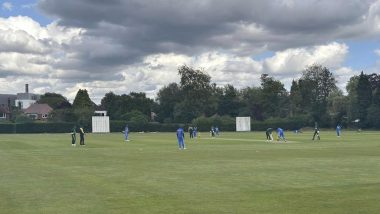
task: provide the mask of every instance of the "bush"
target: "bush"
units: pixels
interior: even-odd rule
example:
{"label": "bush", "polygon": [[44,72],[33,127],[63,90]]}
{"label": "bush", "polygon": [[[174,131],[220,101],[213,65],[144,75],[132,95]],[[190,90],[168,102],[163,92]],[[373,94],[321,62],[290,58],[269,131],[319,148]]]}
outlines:
{"label": "bush", "polygon": [[133,110],[133,111],[126,113],[121,116],[121,120],[122,119],[126,121],[131,121],[135,123],[148,123],[149,119],[146,115],[141,112],[137,110]]}
{"label": "bush", "polygon": [[12,123],[0,123],[0,133],[13,133],[15,132],[14,128],[14,124]]}
{"label": "bush", "polygon": [[120,132],[124,130],[126,125],[128,125],[129,130],[132,132],[175,132],[178,128],[180,126],[185,126],[182,124],[174,124],[176,123],[164,124],[155,122],[145,123],[137,123],[132,121],[126,122],[128,121],[117,121],[113,120],[111,121],[110,122],[110,131],[113,132]]}
{"label": "bush", "polygon": [[210,130],[212,126],[216,126],[222,131],[235,131],[236,129],[236,119],[232,117],[228,116],[223,116],[221,117],[217,115],[210,117],[206,117],[202,116],[197,118],[192,121],[192,125],[197,127],[199,131],[210,131]]}
{"label": "bush", "polygon": [[0,124],[0,133],[66,133],[71,132],[72,129],[75,124],[76,123],[44,123],[41,122],[37,123],[16,123]]}
{"label": "bush", "polygon": [[308,117],[294,117],[290,118],[275,118],[269,119],[265,121],[251,121],[251,129],[255,131],[263,131],[270,127],[276,129],[274,128],[279,128],[279,127],[285,130],[296,130],[301,129],[301,128],[306,126],[310,126],[310,121],[306,118]]}

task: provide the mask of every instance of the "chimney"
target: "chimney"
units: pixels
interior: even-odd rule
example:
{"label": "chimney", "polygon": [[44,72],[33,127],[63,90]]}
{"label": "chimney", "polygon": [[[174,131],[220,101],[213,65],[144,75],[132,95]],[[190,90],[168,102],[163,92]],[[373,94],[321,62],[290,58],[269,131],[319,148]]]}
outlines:
{"label": "chimney", "polygon": [[8,100],[8,108],[10,111],[11,107],[11,100],[9,96],[7,102]]}
{"label": "chimney", "polygon": [[25,93],[29,93],[29,91],[28,84],[25,84]]}

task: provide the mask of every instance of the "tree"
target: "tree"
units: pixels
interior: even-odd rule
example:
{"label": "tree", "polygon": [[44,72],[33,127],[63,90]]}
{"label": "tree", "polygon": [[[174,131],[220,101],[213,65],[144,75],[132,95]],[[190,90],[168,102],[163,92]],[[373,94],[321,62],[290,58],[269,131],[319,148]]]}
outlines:
{"label": "tree", "polygon": [[79,89],[73,102],[73,107],[74,109],[83,108],[94,108],[95,105],[91,100],[86,89]]}
{"label": "tree", "polygon": [[91,100],[86,89],[79,89],[74,100],[73,105],[74,113],[78,120],[77,121],[80,125],[87,126],[89,127],[91,123],[91,118],[94,112],[96,106]]}
{"label": "tree", "polygon": [[77,122],[78,119],[76,114],[75,114],[73,109],[71,108],[65,108],[61,109],[57,109],[53,110],[50,114],[51,116],[49,119],[49,121],[56,122]]}
{"label": "tree", "polygon": [[156,101],[158,102],[159,106],[158,113],[157,111],[158,115],[160,121],[165,121],[170,122],[168,121],[173,121],[174,117],[173,112],[174,114],[174,109],[175,105],[181,101],[181,97],[180,93],[181,93],[179,85],[176,83],[172,83],[160,89],[157,95]]}
{"label": "tree", "polygon": [[242,105],[239,99],[239,91],[233,87],[234,86],[228,84],[221,89],[221,91],[218,103],[218,114],[221,115],[226,115],[234,117],[238,116],[239,112],[239,109]]}
{"label": "tree", "polygon": [[374,91],[378,88],[380,87],[380,75],[375,73],[368,75],[369,83],[370,81],[372,91]]}
{"label": "tree", "polygon": [[345,123],[349,122],[344,118],[347,116],[348,105],[348,101],[349,103],[348,97],[344,96],[342,91],[339,89],[335,89],[335,90],[331,92],[328,98],[328,113],[332,119],[331,124],[332,127],[335,127],[338,123],[344,125],[348,125]]}
{"label": "tree", "polygon": [[150,117],[152,107],[154,103],[152,99],[146,97],[146,94],[141,92],[141,93],[132,92],[128,95],[124,94],[120,95],[116,95],[112,92],[109,92],[102,98],[101,103],[102,107],[109,112],[110,118],[116,120],[120,120],[125,114],[135,110],[143,113],[146,117]]}
{"label": "tree", "polygon": [[175,111],[175,115],[177,115],[177,122],[189,122],[195,118],[202,115],[206,113],[206,111],[210,111],[211,106],[212,102],[212,96],[211,77],[207,74],[200,70],[196,70],[183,64],[178,70],[180,77],[180,87],[183,101],[176,106]]}
{"label": "tree", "polygon": [[149,121],[149,120],[148,116],[137,110],[133,110],[121,116],[121,119],[134,123],[141,124],[148,123]]}
{"label": "tree", "polygon": [[347,110],[349,122],[350,121],[356,120],[359,116],[358,97],[357,92],[357,88],[359,77],[360,76],[354,76],[352,77],[351,77],[346,86],[346,90],[348,93],[348,108]]}
{"label": "tree", "polygon": [[292,83],[290,91],[289,99],[290,103],[290,116],[292,117],[298,114],[299,114],[303,113],[302,108],[302,97],[300,87],[298,83],[298,81],[293,80]]}
{"label": "tree", "polygon": [[58,109],[71,108],[71,104],[70,103],[65,97],[60,94],[52,93],[44,93],[46,94],[42,95],[38,101],[39,104],[47,104],[54,109]]}
{"label": "tree", "polygon": [[287,96],[287,92],[283,85],[280,81],[274,80],[274,78],[273,77],[269,77],[266,73],[261,76],[261,97],[260,101],[264,111],[265,117],[265,118],[276,117],[285,117],[288,113]]}
{"label": "tree", "polygon": [[370,127],[379,128],[380,128],[380,86],[377,88],[376,88],[373,94],[372,103],[370,107],[368,108],[367,117],[368,124]]}
{"label": "tree", "polygon": [[358,118],[364,126],[366,123],[367,115],[367,111],[370,106],[372,102],[372,90],[371,85],[369,79],[369,77],[362,72],[359,76],[356,90],[357,96]]}
{"label": "tree", "polygon": [[112,92],[109,92],[105,94],[101,101],[101,107],[105,110],[106,110],[110,118],[110,119],[114,120],[120,118],[120,115],[117,115],[118,110],[120,107],[120,101],[119,97]]}
{"label": "tree", "polygon": [[333,75],[327,68],[320,65],[312,65],[304,70],[302,74],[301,81],[302,79],[301,86],[301,90],[304,90],[303,99],[305,100],[302,102],[310,103],[310,109],[313,120],[318,122],[322,125],[326,125],[328,119],[327,110],[327,99],[330,93],[337,88],[336,85],[336,81]]}
{"label": "tree", "polygon": [[146,97],[146,94],[142,92],[138,93],[136,92],[132,92],[129,94],[130,98],[130,102],[128,106],[129,108],[128,112],[135,110],[139,111],[149,118],[151,114],[152,106],[154,101],[151,99]]}
{"label": "tree", "polygon": [[261,89],[256,87],[248,87],[243,89],[242,89],[241,93],[243,105],[244,106],[240,109],[239,116],[250,116],[256,120],[260,121],[264,120],[263,109],[263,108],[260,102],[261,96]]}

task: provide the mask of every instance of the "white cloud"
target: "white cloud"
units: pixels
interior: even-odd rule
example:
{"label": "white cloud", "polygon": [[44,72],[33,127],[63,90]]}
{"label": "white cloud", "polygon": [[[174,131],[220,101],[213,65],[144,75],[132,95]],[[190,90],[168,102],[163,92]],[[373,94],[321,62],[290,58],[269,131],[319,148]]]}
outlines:
{"label": "white cloud", "polygon": [[380,58],[380,49],[378,49],[374,51],[376,55],[378,55]]}
{"label": "white cloud", "polygon": [[32,3],[30,4],[25,4],[21,5],[22,8],[27,9],[33,8],[37,6],[37,4],[36,3]]}
{"label": "white cloud", "polygon": [[337,86],[344,92],[346,92],[346,88],[345,88],[347,84],[351,77],[358,74],[360,72],[352,69],[353,68],[345,67],[340,67],[335,70],[331,71],[333,72],[335,77],[337,81]]}
{"label": "white cloud", "polygon": [[13,6],[11,2],[6,2],[2,3],[2,8],[3,10],[12,11],[13,7]]}
{"label": "white cloud", "polygon": [[[21,16],[5,18],[0,18],[0,93],[10,93],[28,83],[35,92],[41,93],[52,91],[63,94],[72,100],[79,88],[86,88],[95,102],[99,103],[104,94],[110,91],[120,94],[135,91],[144,91],[152,98],[161,87],[172,82],[179,82],[178,67],[184,64],[197,68],[202,68],[211,75],[212,81],[220,85],[231,84],[239,88],[249,86],[259,86],[260,74],[267,73],[284,83],[288,90],[293,78],[298,78],[303,70],[309,65],[317,63],[327,67],[337,76],[339,86],[343,87],[348,78],[357,72],[343,65],[349,49],[344,43],[345,39],[363,39],[380,36],[380,0],[339,0],[335,1],[323,0],[319,1],[283,0],[270,1],[264,0],[251,1],[239,0],[235,2],[214,0],[206,1],[193,0],[185,1],[162,0],[159,5],[147,0],[118,1],[111,5],[101,1],[92,2],[90,8],[86,1],[68,0],[64,1],[52,0],[50,1],[38,1],[39,9],[60,19],[46,26],[42,26],[31,18]],[[251,57],[269,50],[274,55],[261,60],[255,60]]]}
{"label": "white cloud", "polygon": [[[282,81],[288,89],[293,78],[309,65],[318,63],[336,71],[340,78],[352,72],[344,73],[345,70],[340,68],[348,52],[348,47],[343,43],[333,42],[325,45],[297,48],[291,48],[275,52],[274,56],[259,61],[245,55],[240,55],[238,51],[220,51],[214,50],[192,55],[176,53],[162,53],[146,55],[140,62],[122,64],[115,67],[107,67],[103,70],[98,68],[100,72],[95,72],[91,70],[82,69],[81,50],[87,48],[92,57],[113,54],[113,49],[118,49],[117,43],[112,43],[112,40],[86,41],[86,45],[99,43],[94,46],[84,46],[83,40],[89,38],[84,36],[86,30],[79,28],[69,28],[53,23],[47,26],[42,26],[30,18],[19,16],[20,17],[0,18],[0,93],[14,93],[22,91],[25,83],[29,83],[32,91],[37,93],[54,92],[61,93],[72,101],[78,89],[83,88],[87,89],[94,102],[99,103],[104,94],[111,91],[117,94],[128,93],[132,91],[146,92],[149,97],[154,97],[160,88],[172,82],[179,82],[178,67],[185,64],[197,68],[203,69],[212,77],[212,81],[219,85],[231,84],[238,88],[250,86],[259,86],[261,73],[267,73]],[[263,31],[251,26],[252,35],[260,35]],[[114,69],[109,72],[108,68]]]}
{"label": "white cloud", "polygon": [[265,60],[264,61],[264,66],[266,71],[270,73],[279,74],[285,74],[289,75],[293,74],[298,71],[302,71],[304,69],[308,66],[314,64],[320,64],[327,67],[331,68],[335,68],[340,67],[348,53],[348,46],[344,44],[335,42],[325,45],[321,45],[308,48],[303,48],[289,49],[284,51],[276,52],[274,56]]}

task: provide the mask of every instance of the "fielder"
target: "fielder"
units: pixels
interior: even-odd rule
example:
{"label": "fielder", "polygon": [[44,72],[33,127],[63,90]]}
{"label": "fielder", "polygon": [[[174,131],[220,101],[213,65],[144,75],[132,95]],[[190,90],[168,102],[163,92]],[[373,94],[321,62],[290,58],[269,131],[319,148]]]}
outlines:
{"label": "fielder", "polygon": [[181,127],[177,129],[177,134],[176,132],[178,143],[179,149],[182,150],[186,149],[184,141],[184,132],[183,127],[182,129]]}
{"label": "fielder", "polygon": [[272,134],[273,129],[272,128],[268,128],[266,131],[266,141],[273,141],[273,137]]}
{"label": "fielder", "polygon": [[277,130],[278,137],[278,141],[283,140],[285,141],[283,142],[286,142],[286,138],[285,138],[283,129],[279,128]]}
{"label": "fielder", "polygon": [[126,125],[125,130],[123,132],[125,137],[125,141],[129,141],[128,137],[129,133],[129,130],[128,125]]}
{"label": "fielder", "polygon": [[313,136],[312,140],[314,141],[315,140],[315,136],[317,136],[318,140],[320,140],[320,134],[319,136],[320,131],[318,125],[317,121],[316,123],[315,121],[315,127]]}
{"label": "fielder", "polygon": [[337,137],[340,137],[341,131],[341,126],[338,124],[336,128],[336,131]]}
{"label": "fielder", "polygon": [[76,126],[74,126],[71,134],[72,140],[72,146],[76,146]]}

